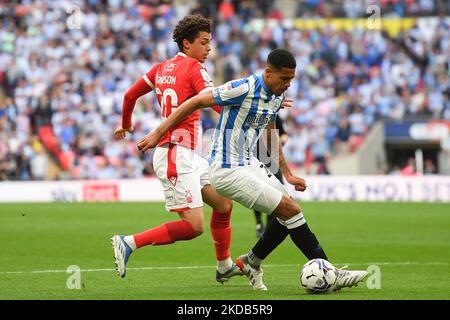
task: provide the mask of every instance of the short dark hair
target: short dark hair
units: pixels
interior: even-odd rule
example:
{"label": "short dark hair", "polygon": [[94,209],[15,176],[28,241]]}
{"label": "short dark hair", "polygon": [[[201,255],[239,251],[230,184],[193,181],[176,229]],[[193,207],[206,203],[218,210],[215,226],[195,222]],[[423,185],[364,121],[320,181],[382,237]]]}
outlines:
{"label": "short dark hair", "polygon": [[192,43],[198,35],[199,32],[203,31],[211,34],[211,25],[210,20],[200,15],[187,15],[183,19],[179,21],[174,30],[173,35],[173,39],[177,44],[181,52],[183,49],[183,40],[186,39]]}
{"label": "short dark hair", "polygon": [[296,61],[292,53],[285,49],[278,48],[273,50],[272,50],[268,56],[267,60],[267,64],[268,64],[275,68],[279,70],[283,68],[287,68],[294,69],[296,68]]}

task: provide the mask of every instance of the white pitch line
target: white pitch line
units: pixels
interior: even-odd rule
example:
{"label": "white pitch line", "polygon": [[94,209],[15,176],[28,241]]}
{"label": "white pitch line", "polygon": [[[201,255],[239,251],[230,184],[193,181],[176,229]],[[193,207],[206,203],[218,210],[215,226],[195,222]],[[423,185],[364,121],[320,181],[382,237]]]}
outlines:
{"label": "white pitch line", "polygon": [[[426,266],[446,266],[450,264],[450,262],[382,262],[371,262],[369,263],[334,263],[335,266],[366,266],[374,265],[383,266],[415,266],[419,265]],[[172,266],[150,267],[145,267],[127,268],[127,270],[180,270],[203,269],[212,269],[216,267],[210,265],[208,266]],[[67,273],[67,270],[37,270],[33,271],[0,271],[0,275],[17,274],[31,274],[54,273]],[[302,264],[269,264],[264,266],[264,268],[281,267],[300,267]],[[113,268],[106,269],[80,269],[80,272],[113,272],[117,271]],[[70,273],[74,271],[73,270],[68,272]]]}

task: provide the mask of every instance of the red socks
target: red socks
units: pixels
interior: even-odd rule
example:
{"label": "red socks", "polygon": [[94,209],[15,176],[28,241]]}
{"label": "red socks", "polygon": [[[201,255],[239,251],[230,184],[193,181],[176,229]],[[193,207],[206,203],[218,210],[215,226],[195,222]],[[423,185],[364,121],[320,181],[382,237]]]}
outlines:
{"label": "red socks", "polygon": [[180,221],[170,222],[156,227],[133,236],[137,248],[148,245],[161,245],[173,243],[177,241],[184,240],[189,240],[195,238],[196,234],[190,223],[181,219]]}
{"label": "red socks", "polygon": [[[182,240],[189,240],[195,238],[196,234],[190,223],[181,219],[180,221],[166,223],[146,231],[134,235],[134,240],[137,248],[138,248],[148,245],[161,245],[173,243]],[[217,213],[214,209],[212,213],[210,225],[216,253],[216,259],[220,261],[227,260],[230,256],[231,230],[230,222],[231,210],[227,213]]]}
{"label": "red socks", "polygon": [[216,254],[216,261],[222,261],[228,259],[230,256],[231,230],[230,221],[231,214],[231,210],[227,213],[218,213],[213,209],[211,217],[210,226],[212,236],[215,248]]}

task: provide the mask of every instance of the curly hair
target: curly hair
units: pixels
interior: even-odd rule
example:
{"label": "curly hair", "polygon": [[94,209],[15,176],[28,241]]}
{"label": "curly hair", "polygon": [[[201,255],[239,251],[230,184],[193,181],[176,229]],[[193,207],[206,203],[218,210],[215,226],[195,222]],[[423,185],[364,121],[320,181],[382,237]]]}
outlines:
{"label": "curly hair", "polygon": [[203,31],[211,34],[211,25],[210,20],[200,15],[188,15],[178,22],[174,30],[173,35],[173,39],[177,44],[180,50],[183,51],[183,40],[186,39],[192,44],[198,36],[199,32]]}
{"label": "curly hair", "polygon": [[292,53],[285,49],[279,48],[272,50],[269,54],[267,59],[267,63],[279,70],[283,68],[288,68],[295,69],[296,67],[296,62],[295,58],[292,54]]}

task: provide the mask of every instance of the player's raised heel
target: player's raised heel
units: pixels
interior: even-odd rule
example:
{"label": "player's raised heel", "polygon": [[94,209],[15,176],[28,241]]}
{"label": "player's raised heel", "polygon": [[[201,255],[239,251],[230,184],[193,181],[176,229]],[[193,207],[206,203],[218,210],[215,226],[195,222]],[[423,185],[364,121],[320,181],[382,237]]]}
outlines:
{"label": "player's raised heel", "polygon": [[251,265],[250,264],[246,255],[242,255],[237,258],[236,263],[236,264],[239,268],[247,277],[254,290],[267,291],[267,287],[264,284],[262,280],[263,275],[263,271],[262,267],[256,268]]}
{"label": "player's raised heel", "polygon": [[223,284],[225,282],[229,281],[230,278],[234,276],[241,276],[244,274],[243,273],[237,265],[233,263],[231,268],[223,274],[216,270],[216,279],[218,282]]}
{"label": "player's raised heel", "polygon": [[129,257],[133,251],[124,240],[124,236],[118,235],[116,235],[111,238],[114,254],[116,270],[118,275],[123,278],[126,274],[126,265],[128,261]]}

